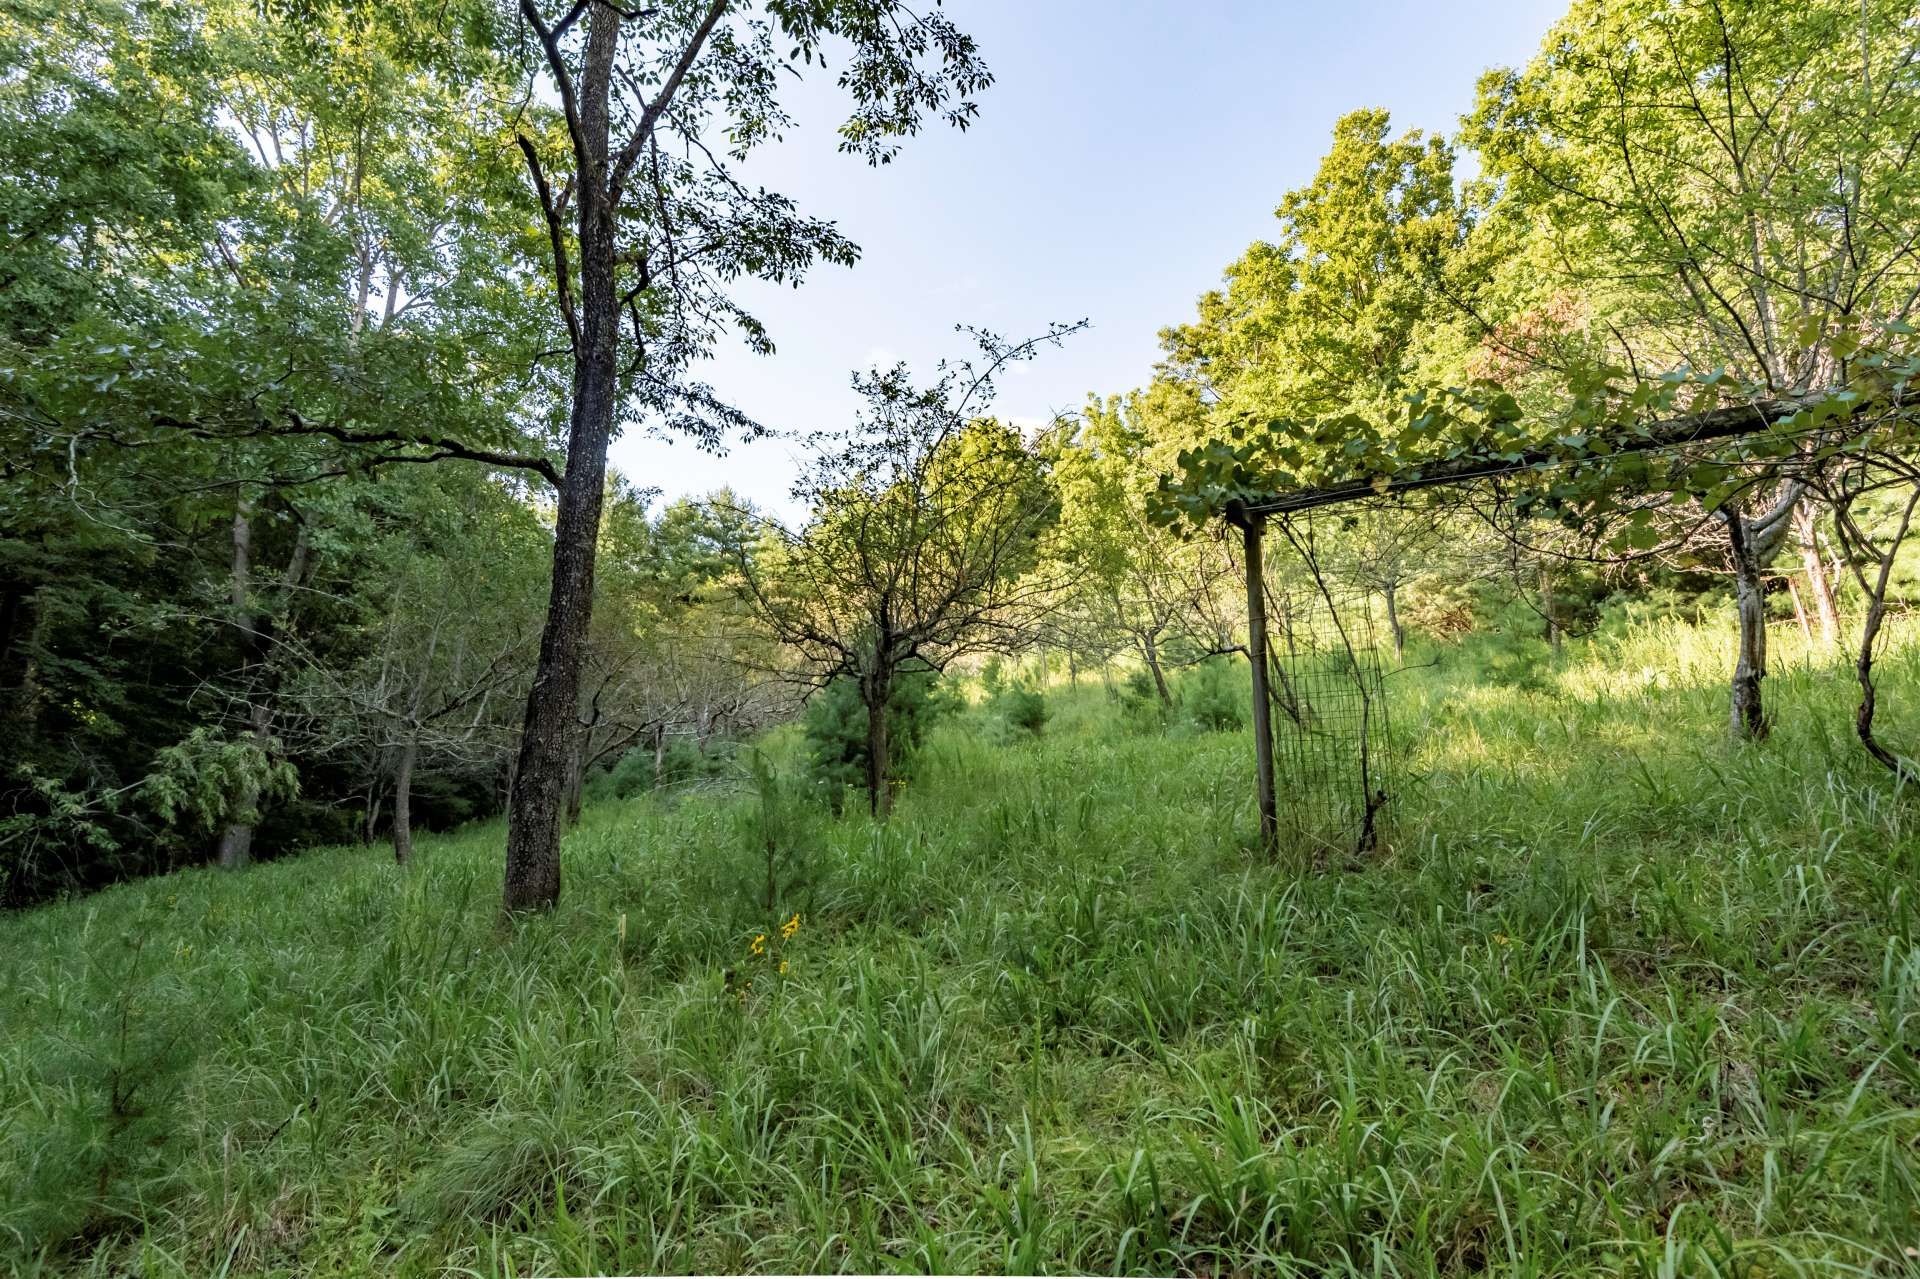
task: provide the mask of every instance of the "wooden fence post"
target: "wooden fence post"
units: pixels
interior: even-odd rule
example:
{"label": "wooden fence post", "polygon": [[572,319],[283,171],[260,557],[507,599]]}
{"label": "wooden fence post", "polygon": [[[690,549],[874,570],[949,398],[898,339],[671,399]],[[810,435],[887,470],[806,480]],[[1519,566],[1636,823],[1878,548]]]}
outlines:
{"label": "wooden fence post", "polygon": [[1252,711],[1256,758],[1256,777],[1261,849],[1270,857],[1278,855],[1277,812],[1268,663],[1268,633],[1265,600],[1262,544],[1265,516],[1241,510],[1234,520],[1243,530],[1249,629],[1248,653],[1252,672]]}

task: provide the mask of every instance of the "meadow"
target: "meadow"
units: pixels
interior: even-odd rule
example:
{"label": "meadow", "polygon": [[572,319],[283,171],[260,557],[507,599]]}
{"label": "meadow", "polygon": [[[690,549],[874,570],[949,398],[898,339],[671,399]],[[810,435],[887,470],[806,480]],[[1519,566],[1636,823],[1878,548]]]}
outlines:
{"label": "meadow", "polygon": [[[1248,734],[1141,722],[1094,677],[1049,685],[1045,731],[1018,735],[975,708],[936,726],[888,825],[831,813],[800,792],[797,734],[781,729],[763,745],[773,778],[592,803],[566,844],[566,888],[553,914],[501,924],[499,824],[425,837],[407,869],[377,849],[327,848],[233,873],[187,870],[0,919],[0,1271],[28,1275],[474,1275],[837,1270],[1332,1275],[1920,1275],[1920,832],[1912,804],[1851,740],[1851,671],[1782,645],[1769,686],[1777,727],[1766,743],[1731,743],[1724,728],[1728,633],[1658,621],[1512,661],[1484,647],[1418,645],[1390,683],[1405,772],[1378,852],[1330,864],[1272,863],[1254,852]],[[1902,637],[1883,665],[1886,737],[1920,724],[1920,644]]]}

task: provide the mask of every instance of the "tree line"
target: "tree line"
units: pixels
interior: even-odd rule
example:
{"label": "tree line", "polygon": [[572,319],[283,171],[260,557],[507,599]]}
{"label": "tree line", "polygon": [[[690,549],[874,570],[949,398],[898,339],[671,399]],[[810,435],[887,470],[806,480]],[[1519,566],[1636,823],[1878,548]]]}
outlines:
{"label": "tree line", "polygon": [[[237,867],[262,849],[386,834],[404,862],[414,825],[506,810],[505,908],[547,907],[560,894],[560,841],[596,771],[758,731],[820,695],[859,705],[858,764],[868,809],[884,817],[904,763],[894,714],[927,677],[998,654],[1044,648],[1078,672],[1127,664],[1147,702],[1171,707],[1177,667],[1242,660],[1248,627],[1236,547],[1215,519],[1237,500],[1346,482],[1376,493],[1302,525],[1310,571],[1379,602],[1392,643],[1487,623],[1495,594],[1556,645],[1607,597],[1694,594],[1737,617],[1728,720],[1737,735],[1764,736],[1767,617],[1788,604],[1811,636],[1854,647],[1863,742],[1897,772],[1907,765],[1874,734],[1873,647],[1900,595],[1916,477],[1905,389],[1914,370],[1920,34],[1896,3],[1575,3],[1526,67],[1489,72],[1455,134],[1397,133],[1382,110],[1342,116],[1318,170],[1163,344],[1141,386],[1027,432],[993,416],[994,375],[1084,327],[999,338],[921,377],[903,366],[857,374],[864,412],[812,441],[792,527],[727,494],[670,503],[607,465],[619,432],[665,431],[710,447],[766,431],[699,378],[700,361],[729,333],[770,356],[777,340],[740,304],[737,286],[858,260],[842,232],[744,177],[752,151],[793,127],[780,96],[793,75],[831,75],[845,96],[841,149],[877,165],[926,125],[967,126],[992,78],[980,49],[947,15],[881,0],[463,5],[27,0],[0,21],[0,428],[7,444],[0,480],[0,868],[9,902],[210,858]],[[1671,449],[1620,448],[1635,431],[1761,404],[1764,430]],[[1397,495],[1414,478],[1471,459],[1540,459],[1518,475]]]}
{"label": "tree line", "polygon": [[842,149],[877,164],[930,118],[964,126],[990,77],[971,40],[945,17],[885,1],[675,4],[635,10],[591,0],[557,6],[91,1],[74,6],[28,3],[0,18],[0,215],[9,250],[0,282],[0,392],[5,408],[5,559],[0,565],[0,691],[9,738],[0,842],[10,900],[204,856],[245,863],[258,826],[299,795],[309,820],[280,837],[325,835],[342,799],[390,782],[396,851],[405,856],[410,791],[423,755],[492,764],[509,811],[508,909],[549,905],[558,894],[558,842],[591,759],[651,733],[749,726],[765,711],[752,682],[712,689],[707,663],[735,664],[738,632],[710,621],[699,547],[717,540],[685,510],[646,515],[606,468],[616,429],[661,429],[706,444],[759,429],[691,373],[726,332],[770,353],[773,340],[730,292],[743,279],[798,281],[815,263],[851,263],[858,249],[831,225],[740,179],[739,164],[791,124],[779,100],[787,79],[836,59],[848,107]]}

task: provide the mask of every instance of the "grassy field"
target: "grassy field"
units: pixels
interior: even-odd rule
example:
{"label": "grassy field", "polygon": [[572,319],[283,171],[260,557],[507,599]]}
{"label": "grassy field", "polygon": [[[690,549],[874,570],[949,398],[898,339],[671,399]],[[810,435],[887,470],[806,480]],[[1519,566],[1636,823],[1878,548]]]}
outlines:
{"label": "grassy field", "polygon": [[[661,1271],[1056,1271],[1226,1274],[1920,1274],[1920,825],[1851,739],[1848,673],[1788,657],[1769,684],[1780,725],[1768,744],[1734,747],[1723,736],[1727,636],[1665,625],[1572,646],[1558,664],[1500,681],[1468,650],[1390,678],[1409,769],[1386,847],[1366,861],[1310,873],[1254,856],[1246,735],[1133,728],[1095,682],[1056,691],[1045,736],[1010,744],[977,712],[940,726],[890,827],[730,791],[596,805],[567,845],[567,885],[558,914],[507,928],[496,920],[501,830],[489,825],[423,841],[417,867],[401,873],[378,850],[328,849],[234,875],[183,872],[0,921],[0,1270],[9,1273],[514,1275]],[[1920,720],[1920,645],[1889,659],[1886,736],[1911,749]],[[760,901],[768,831],[809,885]]]}

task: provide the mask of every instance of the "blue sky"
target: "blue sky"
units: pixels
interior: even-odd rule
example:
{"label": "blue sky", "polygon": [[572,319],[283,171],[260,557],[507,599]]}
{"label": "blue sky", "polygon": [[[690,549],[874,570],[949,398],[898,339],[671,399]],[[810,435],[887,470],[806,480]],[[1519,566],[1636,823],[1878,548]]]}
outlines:
{"label": "blue sky", "polygon": [[[769,327],[779,350],[766,358],[729,346],[702,372],[724,395],[775,431],[797,433],[845,424],[858,404],[847,383],[853,369],[904,358],[918,370],[969,350],[955,324],[979,325],[1019,339],[1055,320],[1089,319],[1093,327],[1002,380],[996,412],[1025,422],[1145,383],[1158,354],[1156,331],[1190,316],[1195,300],[1251,241],[1274,234],[1273,210],[1284,192],[1310,180],[1340,114],[1363,106],[1389,109],[1396,129],[1452,130],[1482,69],[1526,60],[1566,0],[1354,0],[1350,4],[1265,0],[947,0],[946,10],[977,38],[997,78],[969,131],[933,126],[877,170],[833,150],[842,99],[826,76],[796,87],[789,96],[799,125],[749,165],[749,179],[794,196],[803,212],[833,220],[864,249],[855,268],[820,268],[799,290],[749,287],[741,297]],[[640,435],[615,442],[612,463],[632,479],[677,497],[727,486],[792,518],[797,513],[787,494],[802,446],[780,437],[734,446],[722,457]]]}

